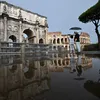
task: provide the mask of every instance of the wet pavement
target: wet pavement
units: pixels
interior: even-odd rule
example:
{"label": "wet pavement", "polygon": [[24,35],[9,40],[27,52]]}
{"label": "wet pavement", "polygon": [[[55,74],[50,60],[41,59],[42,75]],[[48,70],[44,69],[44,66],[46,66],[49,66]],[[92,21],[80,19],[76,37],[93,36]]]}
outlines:
{"label": "wet pavement", "polygon": [[86,54],[77,55],[62,53],[63,54],[52,53],[52,54],[40,57],[37,57],[33,55],[28,56],[16,55],[5,55],[0,56],[0,100],[99,100],[100,98],[100,58],[84,55]]}

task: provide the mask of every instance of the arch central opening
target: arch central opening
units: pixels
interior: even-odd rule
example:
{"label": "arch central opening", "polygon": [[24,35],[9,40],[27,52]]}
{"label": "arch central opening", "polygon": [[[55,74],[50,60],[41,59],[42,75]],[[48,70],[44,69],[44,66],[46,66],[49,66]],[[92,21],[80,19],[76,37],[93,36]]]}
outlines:
{"label": "arch central opening", "polygon": [[34,43],[34,39],[33,32],[29,29],[27,29],[23,31],[23,40],[21,41],[28,43]]}

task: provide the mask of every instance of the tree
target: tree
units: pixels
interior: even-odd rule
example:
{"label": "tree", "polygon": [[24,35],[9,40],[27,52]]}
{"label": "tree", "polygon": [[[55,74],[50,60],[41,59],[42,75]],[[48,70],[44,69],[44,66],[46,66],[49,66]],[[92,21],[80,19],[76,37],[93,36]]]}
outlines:
{"label": "tree", "polygon": [[78,20],[84,23],[92,22],[95,26],[95,31],[97,35],[98,39],[98,45],[100,50],[100,34],[98,29],[100,25],[99,21],[100,23],[100,0],[98,0],[98,2],[93,6],[81,14],[78,19],[80,19]]}

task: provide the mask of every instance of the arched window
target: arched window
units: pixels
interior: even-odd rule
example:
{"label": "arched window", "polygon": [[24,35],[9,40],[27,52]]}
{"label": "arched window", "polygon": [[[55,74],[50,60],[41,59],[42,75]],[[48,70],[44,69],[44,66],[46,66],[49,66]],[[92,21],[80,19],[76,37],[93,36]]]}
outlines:
{"label": "arched window", "polygon": [[67,43],[67,38],[65,38],[65,43]]}
{"label": "arched window", "polygon": [[60,39],[58,37],[57,41],[58,45],[60,43]]}
{"label": "arched window", "polygon": [[65,43],[63,41],[63,38],[61,38],[61,43]]}
{"label": "arched window", "polygon": [[56,43],[56,39],[54,39],[53,42],[54,45]]}

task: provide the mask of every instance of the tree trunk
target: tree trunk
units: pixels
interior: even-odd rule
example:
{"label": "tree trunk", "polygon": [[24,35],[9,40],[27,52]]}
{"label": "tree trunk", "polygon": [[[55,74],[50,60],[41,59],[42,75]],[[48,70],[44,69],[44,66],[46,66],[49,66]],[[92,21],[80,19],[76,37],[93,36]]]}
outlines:
{"label": "tree trunk", "polygon": [[98,37],[98,47],[100,51],[100,34]]}
{"label": "tree trunk", "polygon": [[95,31],[97,35],[98,41],[98,48],[100,51],[100,35],[98,29],[98,25],[95,25]]}

